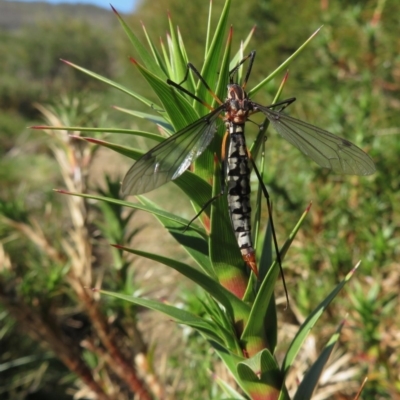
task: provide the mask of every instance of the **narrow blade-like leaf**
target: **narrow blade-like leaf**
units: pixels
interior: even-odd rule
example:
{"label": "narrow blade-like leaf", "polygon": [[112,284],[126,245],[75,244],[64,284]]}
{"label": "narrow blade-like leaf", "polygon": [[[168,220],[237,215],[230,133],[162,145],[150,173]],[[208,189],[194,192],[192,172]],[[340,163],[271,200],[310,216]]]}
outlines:
{"label": "narrow blade-like leaf", "polygon": [[330,303],[337,295],[347,282],[351,279],[359,265],[359,262],[354,269],[350,271],[342,281],[332,291],[314,310],[307,318],[302,325],[299,330],[289,347],[284,360],[282,364],[282,371],[286,374],[288,371],[308,334],[312,328],[316,323],[324,311]]}
{"label": "narrow blade-like leaf", "polygon": [[340,333],[344,323],[342,323],[326,345],[321,353],[318,358],[307,372],[297,390],[293,400],[311,399],[312,395],[318,384],[321,375],[325,366],[328,361],[331,354],[334,348],[340,337]]}

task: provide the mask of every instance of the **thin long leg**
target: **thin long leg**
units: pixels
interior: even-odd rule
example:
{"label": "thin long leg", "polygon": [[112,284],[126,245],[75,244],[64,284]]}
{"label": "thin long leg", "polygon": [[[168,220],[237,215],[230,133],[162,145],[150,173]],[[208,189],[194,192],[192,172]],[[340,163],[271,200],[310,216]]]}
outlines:
{"label": "thin long leg", "polygon": [[212,90],[207,83],[198,70],[194,66],[192,63],[188,63],[184,79],[179,84],[167,78],[167,83],[172,86],[188,95],[205,106],[211,110],[214,110],[210,105],[206,103],[197,96],[186,89],[182,85],[188,78],[189,69],[194,73],[216,101],[218,104],[222,105],[223,103],[218,97]]}
{"label": "thin long leg", "polygon": [[[281,106],[282,107],[278,110],[279,114],[281,112],[287,107],[295,101],[296,101],[296,97],[293,97],[268,106],[268,108],[273,108]],[[248,117],[261,111],[257,108],[257,103],[252,103],[253,105],[253,109],[252,111],[248,113]],[[266,122],[268,122],[268,118],[266,118],[263,123],[258,127],[263,128]],[[255,123],[253,121],[248,118],[247,117],[247,121]]]}
{"label": "thin long leg", "polygon": [[183,233],[184,232],[188,231],[187,230],[194,221],[202,214],[204,210],[218,198],[222,195],[224,194],[224,187],[222,187],[221,192],[211,198],[204,204],[200,210],[189,222],[184,229]]}
{"label": "thin long leg", "polygon": [[287,107],[295,101],[296,101],[296,98],[294,97],[292,98],[291,98],[281,101],[277,103],[271,104],[273,105],[268,106],[268,108],[272,108],[280,106],[284,106],[277,111],[280,112],[281,112]]}
{"label": "thin long leg", "polygon": [[269,194],[267,189],[262,180],[261,174],[259,172],[255,162],[249,153],[250,159],[257,177],[261,186],[264,196],[266,199],[269,216],[269,221],[271,225],[272,236],[276,253],[277,260],[281,272],[282,280],[286,297],[287,304],[289,303],[288,294],[286,283],[282,266],[282,262],[278,245],[275,230],[272,213],[272,207]]}
{"label": "thin long leg", "polygon": [[202,100],[197,96],[189,91],[185,88],[179,84],[169,79],[167,79],[167,84],[168,84],[174,87],[180,91],[183,92],[206,107],[210,110],[214,110],[214,108],[210,105]]}

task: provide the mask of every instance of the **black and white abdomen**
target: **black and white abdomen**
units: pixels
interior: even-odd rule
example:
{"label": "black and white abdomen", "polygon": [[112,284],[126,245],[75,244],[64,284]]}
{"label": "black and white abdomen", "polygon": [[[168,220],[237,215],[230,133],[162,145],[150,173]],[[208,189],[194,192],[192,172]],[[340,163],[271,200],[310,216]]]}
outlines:
{"label": "black and white abdomen", "polygon": [[244,125],[229,123],[229,130],[230,137],[227,158],[227,196],[230,216],[233,228],[238,244],[243,255],[254,252],[251,236],[251,225],[250,186],[250,175],[249,162],[244,134]]}

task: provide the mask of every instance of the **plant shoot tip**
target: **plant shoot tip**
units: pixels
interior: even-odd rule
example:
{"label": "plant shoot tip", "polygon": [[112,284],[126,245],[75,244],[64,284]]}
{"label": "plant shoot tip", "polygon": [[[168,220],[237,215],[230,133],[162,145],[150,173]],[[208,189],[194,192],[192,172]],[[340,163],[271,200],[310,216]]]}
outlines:
{"label": "plant shoot tip", "polygon": [[318,34],[321,29],[322,29],[323,25],[322,25],[311,35],[311,39],[312,38]]}
{"label": "plant shoot tip", "polygon": [[283,84],[285,84],[288,79],[289,73],[289,69],[287,69],[283,79]]}
{"label": "plant shoot tip", "polygon": [[136,61],[133,57],[129,57],[129,59],[133,64],[138,65],[137,59]]}
{"label": "plant shoot tip", "polygon": [[355,272],[359,267],[361,263],[361,260],[359,260],[352,270],[353,271]]}
{"label": "plant shoot tip", "polygon": [[73,64],[67,60],[60,58],[60,62],[61,61],[66,64],[71,65]]}

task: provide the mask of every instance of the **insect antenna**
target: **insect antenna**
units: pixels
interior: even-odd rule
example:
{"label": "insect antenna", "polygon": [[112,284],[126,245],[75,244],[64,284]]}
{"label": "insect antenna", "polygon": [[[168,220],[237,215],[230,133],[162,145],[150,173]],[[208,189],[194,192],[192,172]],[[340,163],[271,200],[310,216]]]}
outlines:
{"label": "insect antenna", "polygon": [[242,88],[244,89],[247,84],[247,82],[251,73],[252,68],[254,61],[256,53],[256,51],[252,51],[249,55],[245,57],[229,72],[230,82],[232,85],[234,82],[233,76],[234,77],[240,67],[250,58],[249,66],[248,66],[245,77],[242,84]]}

